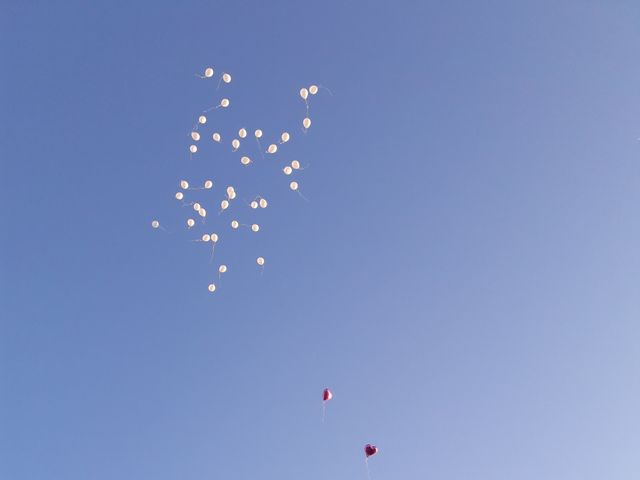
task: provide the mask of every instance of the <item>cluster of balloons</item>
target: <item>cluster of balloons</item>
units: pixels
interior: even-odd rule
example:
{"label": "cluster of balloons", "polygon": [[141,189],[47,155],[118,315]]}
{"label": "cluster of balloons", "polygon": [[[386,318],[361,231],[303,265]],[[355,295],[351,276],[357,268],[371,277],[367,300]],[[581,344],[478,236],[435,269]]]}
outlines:
{"label": "cluster of balloons", "polygon": [[[215,145],[224,145],[227,141],[232,154],[237,154],[241,167],[249,167],[253,164],[256,152],[266,162],[265,155],[279,157],[291,141],[295,140],[293,135],[287,131],[281,131],[265,149],[260,142],[267,136],[261,128],[254,128],[255,145],[248,141],[249,131],[244,127],[224,129],[223,116],[215,111],[228,109],[232,104],[230,98],[221,94],[218,103],[204,110],[198,114],[189,134],[188,154],[190,159],[197,159],[207,147],[205,143],[208,138]],[[179,188],[174,196],[182,207],[189,207],[190,214],[184,220],[188,232],[206,228],[214,203],[207,192],[216,190],[213,179],[208,179],[196,186],[192,186],[188,180],[183,179],[178,182]],[[224,191],[224,197],[215,201],[219,206],[218,215],[223,216],[228,211],[233,211],[231,218],[221,223],[219,232],[200,233],[192,242],[206,243],[211,246],[211,262],[214,258],[216,243],[231,239],[231,232],[245,227],[254,234],[258,234],[263,226],[257,223],[241,223],[239,218],[245,205],[236,201],[238,194],[234,185],[227,185]],[[305,113],[301,123],[302,135],[306,135],[311,125],[309,96],[317,95],[321,87],[313,84],[299,91],[305,106]],[[296,176],[297,172],[304,170],[299,160],[291,160],[280,166],[285,177]],[[268,208],[269,202],[265,196],[252,194],[253,199],[245,206],[255,211]],[[209,66],[195,76],[204,81],[212,81],[216,75],[214,68]],[[227,72],[221,72],[216,91],[232,83],[232,75]],[[301,191],[299,180],[287,178],[289,190],[305,198]],[[262,274],[266,261],[261,252],[257,251],[254,255],[255,264]],[[228,265],[220,264],[217,269],[219,283],[222,275],[228,271]],[[166,231],[158,219],[152,219],[151,228]],[[218,286],[212,280],[207,287],[208,291],[214,293]],[[228,139],[223,137],[222,131],[233,132]],[[211,128],[211,132],[205,132],[206,128]],[[198,194],[203,192],[208,198]]]}
{"label": "cluster of balloons", "polygon": [[[210,261],[213,261],[216,245],[224,239],[231,238],[233,232],[245,227],[254,234],[258,234],[262,228],[258,223],[241,223],[238,219],[242,214],[242,208],[248,208],[256,213],[269,207],[268,199],[260,194],[250,194],[249,198],[254,197],[247,203],[238,202],[238,193],[234,184],[223,187],[223,197],[213,201],[210,192],[216,192],[216,185],[211,178],[195,186],[185,179],[178,181],[178,191],[173,195],[182,207],[186,207],[191,214],[185,219],[186,231],[207,228],[208,211],[205,205],[209,206],[209,211],[214,211],[213,205],[219,205],[218,216],[222,218],[229,211],[234,212],[228,220],[220,222],[219,233],[208,230],[199,234],[192,242],[204,243],[211,246],[211,254]],[[218,113],[212,120],[206,116],[211,112],[228,109],[232,103],[228,97],[222,96],[217,104],[202,111],[197,117],[189,134],[190,141],[188,147],[189,158],[193,159],[203,154],[201,147],[205,139],[210,139],[216,146],[229,142],[231,153],[237,155],[241,166],[249,168],[256,161],[252,158],[256,152],[266,162],[265,155],[276,157],[288,148],[288,144],[294,139],[288,131],[280,131],[276,138],[264,148],[261,142],[265,136],[264,130],[257,128],[253,130],[255,145],[247,140],[251,133],[244,127],[230,129],[233,133],[230,139],[223,138],[222,129],[223,123]],[[301,192],[297,175],[299,171],[304,170],[299,160],[291,160],[280,166],[282,173],[287,179],[289,189],[304,198]],[[307,134],[312,124],[310,114],[310,96],[316,96],[322,87],[314,85],[299,89],[299,95],[305,106],[305,115],[301,122],[303,135]],[[222,276],[228,272],[229,266],[224,262],[217,266],[217,282],[211,281],[207,286],[207,290],[212,293],[216,292]],[[327,403],[333,399],[333,393],[328,387],[322,391],[322,421],[325,421]],[[202,74],[195,74],[199,78],[207,82],[215,77],[214,67],[206,67]],[[378,447],[366,443],[364,450],[368,473],[368,459],[378,452]],[[262,273],[266,262],[262,252],[256,252],[255,263]],[[230,73],[222,72],[217,89],[232,82]],[[165,230],[159,220],[155,219],[150,223],[153,229]],[[212,131],[204,135],[204,129],[213,124]]]}

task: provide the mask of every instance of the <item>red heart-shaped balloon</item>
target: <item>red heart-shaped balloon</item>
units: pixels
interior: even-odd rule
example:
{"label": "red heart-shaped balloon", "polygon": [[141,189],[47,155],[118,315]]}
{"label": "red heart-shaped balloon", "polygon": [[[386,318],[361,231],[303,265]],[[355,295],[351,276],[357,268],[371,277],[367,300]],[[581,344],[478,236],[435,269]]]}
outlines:
{"label": "red heart-shaped balloon", "polygon": [[367,458],[374,455],[378,452],[378,448],[375,446],[370,444],[366,444],[364,448],[365,454]]}
{"label": "red heart-shaped balloon", "polygon": [[328,401],[332,399],[332,392],[327,388],[325,388],[323,392],[323,401]]}

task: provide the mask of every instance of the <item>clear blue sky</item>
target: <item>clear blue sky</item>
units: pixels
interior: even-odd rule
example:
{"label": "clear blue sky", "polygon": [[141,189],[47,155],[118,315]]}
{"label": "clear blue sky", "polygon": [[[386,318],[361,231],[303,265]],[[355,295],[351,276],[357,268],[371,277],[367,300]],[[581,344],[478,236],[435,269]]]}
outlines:
{"label": "clear blue sky", "polygon": [[[259,2],[57,2],[4,0],[0,7],[0,137],[1,187],[0,477],[7,480],[366,479],[361,446],[375,442],[382,451],[370,461],[372,480],[410,479],[539,480],[623,480],[639,478],[640,464],[640,127],[640,6],[637,1]],[[183,171],[219,179],[234,172],[202,156],[190,163],[185,154],[192,117],[214,97],[192,74],[208,65],[233,73],[231,120],[253,119],[264,128],[300,119],[299,87],[316,82],[330,87],[334,95],[314,98],[312,132],[296,148],[301,161],[312,164],[301,181],[310,203],[274,189],[262,238],[268,264],[262,278],[250,266],[231,268],[216,296],[205,291],[212,270],[200,245],[188,243],[175,225],[184,220],[172,197]],[[325,385],[335,390],[326,425],[321,423],[320,397]],[[148,223],[156,216],[173,230],[171,234],[152,230]]]}

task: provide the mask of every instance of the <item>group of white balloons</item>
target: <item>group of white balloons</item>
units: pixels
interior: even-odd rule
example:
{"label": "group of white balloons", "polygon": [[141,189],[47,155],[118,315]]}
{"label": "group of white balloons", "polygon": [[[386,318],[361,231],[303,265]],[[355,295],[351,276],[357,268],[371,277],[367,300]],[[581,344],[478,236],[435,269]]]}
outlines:
{"label": "group of white balloons", "polygon": [[[193,217],[186,218],[186,227],[188,231],[197,227],[196,217],[200,217],[202,225],[206,225],[207,211],[203,205],[196,201],[187,201],[186,197],[193,191],[205,191],[214,189],[214,181],[210,179],[205,180],[200,186],[191,186],[187,180],[182,179],[179,183],[179,189],[175,194],[175,199],[180,202],[183,207],[191,207],[193,211]],[[190,160],[200,152],[199,143],[204,137],[199,129],[208,123],[207,113],[219,109],[227,109],[231,104],[230,98],[222,97],[218,104],[204,110],[198,115],[189,135],[191,140],[188,150]],[[269,145],[264,150],[260,141],[265,133],[260,129],[255,129],[253,133],[257,144],[259,155],[276,155],[281,146],[288,143],[292,139],[292,135],[286,131],[282,131],[277,140]],[[305,115],[302,121],[302,131],[305,135],[311,126],[309,95],[317,95],[320,87],[316,85],[311,85],[300,89],[299,94],[305,104]],[[237,197],[237,193],[234,186],[228,185],[225,191],[225,196],[220,202],[219,216],[232,206]],[[237,134],[230,142],[232,153],[239,152],[249,134],[246,128],[242,127],[237,130]],[[213,260],[216,245],[222,236],[215,233],[204,233],[197,239],[190,241],[207,243],[211,245],[211,260]],[[228,223],[232,230],[237,230],[241,227],[245,227],[257,234],[262,228],[258,223],[242,224],[235,218]],[[248,203],[248,207],[254,210],[267,208],[269,202],[263,196],[257,195]],[[281,169],[285,176],[290,176],[299,170],[304,170],[298,160],[293,160]],[[213,67],[206,67],[202,74],[195,74],[199,79],[208,80],[214,78],[215,72]],[[222,71],[217,89],[223,84],[230,84],[232,80],[231,74]],[[246,151],[240,157],[240,164],[246,168],[254,162]],[[219,144],[223,142],[222,134],[218,131],[213,131],[210,137],[214,143]],[[299,184],[295,179],[289,182],[289,189],[296,192],[301,196]],[[256,256],[255,261],[257,266],[263,271],[266,259],[262,256]],[[218,281],[228,270],[228,266],[221,263],[218,267]],[[154,219],[151,223],[152,228],[165,230],[158,220]],[[212,282],[208,286],[208,292],[215,292],[217,288],[216,284]],[[203,204],[206,200],[200,200]]]}

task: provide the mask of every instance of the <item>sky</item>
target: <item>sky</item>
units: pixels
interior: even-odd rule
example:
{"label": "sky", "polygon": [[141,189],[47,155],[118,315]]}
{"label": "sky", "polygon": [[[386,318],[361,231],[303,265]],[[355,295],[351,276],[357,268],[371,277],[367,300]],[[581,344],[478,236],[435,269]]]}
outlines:
{"label": "sky", "polygon": [[[362,446],[373,442],[381,451],[369,460],[371,479],[628,480],[640,472],[640,63],[640,3],[631,0],[355,2],[151,2],[1,1],[0,8],[0,477],[13,480],[368,479]],[[218,277],[206,246],[188,241],[206,230],[185,231],[186,211],[172,198],[181,179],[216,182],[208,202],[221,197],[224,184],[237,181],[239,197],[258,186],[269,194],[259,237],[242,230],[234,242],[221,242],[219,254],[230,267],[213,295],[205,287]],[[201,154],[188,159],[189,132],[197,113],[218,101],[223,92],[233,102],[227,112],[214,111],[212,123],[263,129],[269,137],[288,127],[293,139],[278,159],[258,159],[244,190],[241,167],[203,138]],[[288,178],[266,167],[295,155],[306,168],[298,177],[306,201],[287,189]],[[297,129],[305,111],[297,90],[313,83],[325,86],[311,101],[312,128],[305,136]],[[322,424],[321,393],[327,385],[335,392]],[[233,83],[215,91],[215,80],[222,70],[233,74]],[[213,84],[194,76],[208,65],[217,70]],[[253,260],[259,253],[268,261],[261,275]],[[157,217],[167,232],[149,227]],[[211,205],[212,224],[222,219]]]}

